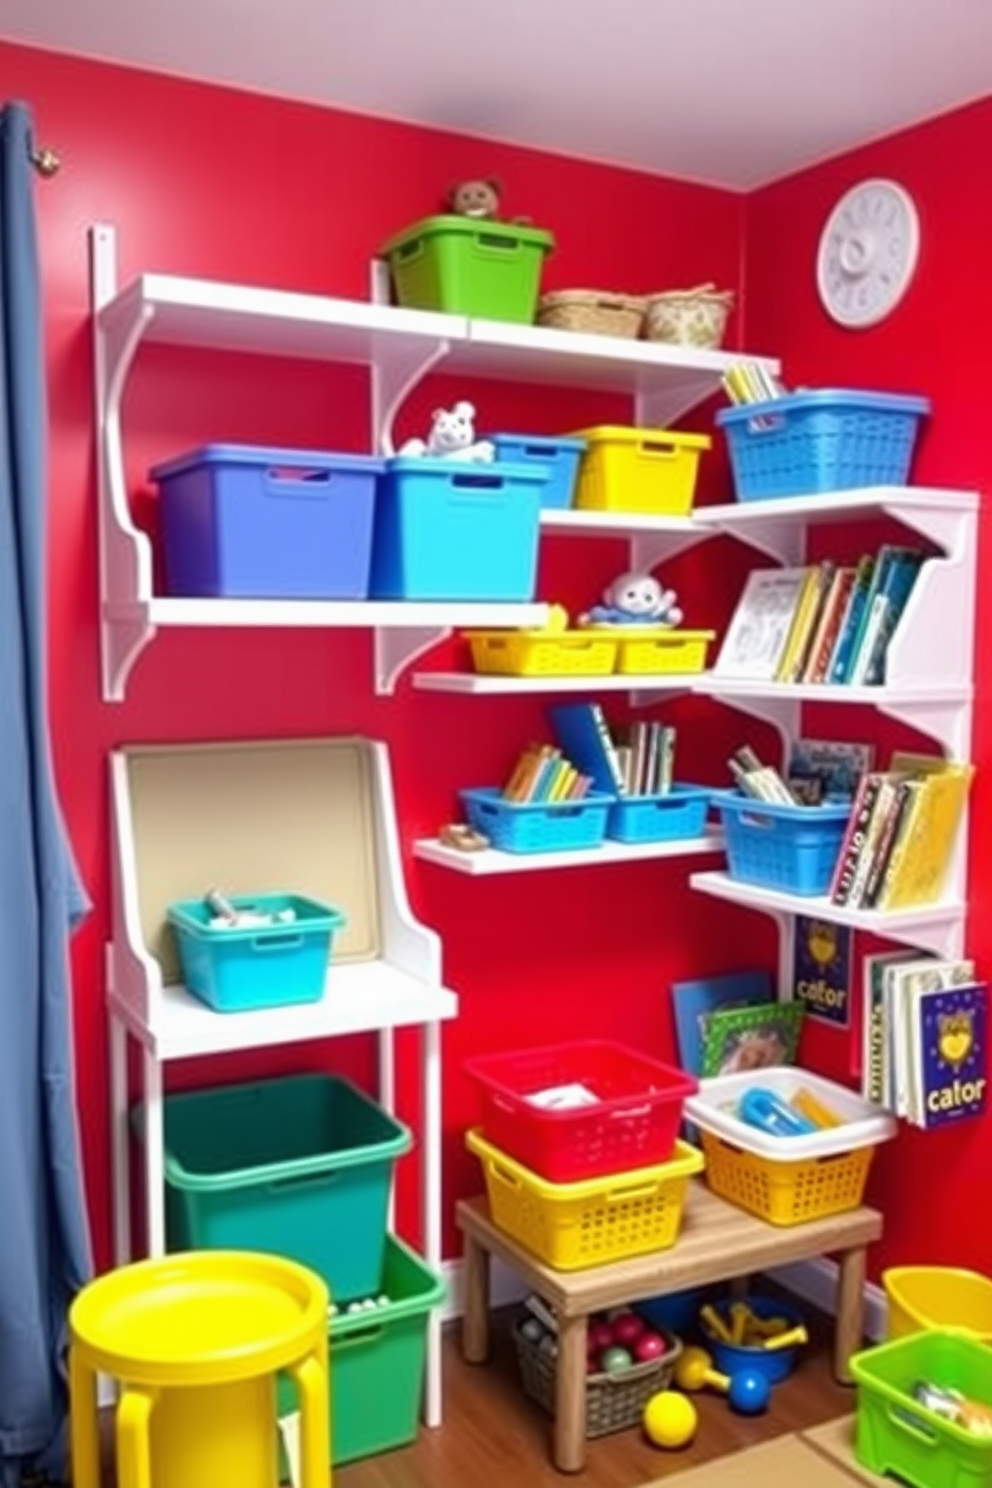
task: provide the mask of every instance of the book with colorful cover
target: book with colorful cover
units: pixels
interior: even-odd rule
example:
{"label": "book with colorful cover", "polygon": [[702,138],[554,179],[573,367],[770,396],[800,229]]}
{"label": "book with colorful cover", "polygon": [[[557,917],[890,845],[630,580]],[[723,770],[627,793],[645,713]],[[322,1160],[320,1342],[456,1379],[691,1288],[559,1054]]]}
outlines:
{"label": "book with colorful cover", "polygon": [[875,747],[868,743],[855,743],[801,738],[792,743],[787,770],[788,786],[802,803],[817,804],[821,801],[836,803],[854,800],[861,778],[875,767]]}
{"label": "book with colorful cover", "polygon": [[923,991],[915,995],[911,1012],[917,1099],[910,1118],[927,1130],[980,1115],[988,1108],[987,1047],[988,1017],[988,988],[984,983],[969,986]]}
{"label": "book with colorful cover", "polygon": [[849,1028],[851,1021],[852,933],[850,928],[805,915],[796,915],[794,923],[793,973],[793,998],[804,1006],[809,1018],[843,1029]]}
{"label": "book with colorful cover", "polygon": [[796,1063],[801,1027],[806,1012],[803,1003],[793,1002],[775,1002],[714,1012],[708,1019],[703,1047],[702,1078],[716,1077]]}
{"label": "book with colorful cover", "polygon": [[770,973],[762,969],[748,969],[709,977],[673,983],[671,993],[680,1063],[685,1071],[698,1077],[702,1073],[704,1042],[709,1019],[719,1009],[739,1008],[772,1002],[774,991]]}
{"label": "book with colorful cover", "polygon": [[866,1100],[886,1106],[891,1064],[886,999],[886,973],[888,968],[899,963],[918,960],[917,953],[909,949],[892,952],[873,953],[862,957],[862,1028],[861,1091]]}
{"label": "book with colorful cover", "polygon": [[896,1115],[915,1121],[920,1097],[919,1081],[916,1067],[915,1043],[916,1005],[920,997],[936,992],[975,984],[975,965],[972,959],[942,960],[931,955],[888,964],[884,972],[884,1016],[888,1032],[890,1073],[886,1103]]}

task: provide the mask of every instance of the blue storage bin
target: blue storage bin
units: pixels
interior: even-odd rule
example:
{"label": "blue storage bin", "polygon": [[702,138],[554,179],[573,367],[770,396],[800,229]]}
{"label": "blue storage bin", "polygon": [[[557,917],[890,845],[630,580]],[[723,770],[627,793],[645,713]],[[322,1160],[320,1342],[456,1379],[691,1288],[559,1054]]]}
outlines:
{"label": "blue storage bin", "polygon": [[187,597],[366,599],[368,594],[376,484],[385,462],[369,456],[212,444],[152,467],[148,477],[158,485],[166,587],[171,595]]}
{"label": "blue storage bin", "polygon": [[554,437],[506,434],[488,435],[496,449],[497,461],[526,465],[531,464],[548,472],[548,480],[541,494],[541,507],[546,508],[568,509],[572,506],[580,460],[587,446],[585,440],[574,437]]}
{"label": "blue storage bin", "polygon": [[167,917],[174,930],[187,990],[216,1011],[229,1012],[314,1002],[323,997],[335,933],[347,923],[343,912],[315,900],[298,895],[268,894],[256,896],[230,896],[235,909],[275,912],[292,909],[296,918],[291,922],[269,926],[233,928],[212,925],[213,912],[203,900],[178,901],[168,907]]}
{"label": "blue storage bin", "polygon": [[590,791],[582,800],[557,803],[535,802],[517,803],[504,800],[498,787],[463,789],[460,794],[471,826],[485,834],[495,849],[516,853],[550,852],[595,847],[603,842],[612,798],[608,794]]}
{"label": "blue storage bin", "polygon": [[609,811],[606,835],[610,839],[632,843],[699,838],[703,833],[712,794],[711,788],[674,783],[668,793],[614,798]]}
{"label": "blue storage bin", "polygon": [[370,590],[375,598],[397,600],[530,602],[536,587],[541,493],[548,480],[548,469],[531,466],[464,463],[431,457],[399,457],[389,460],[377,495]]}
{"label": "blue storage bin", "polygon": [[680,1336],[694,1333],[697,1327],[699,1311],[711,1292],[709,1288],[699,1287],[642,1299],[633,1304],[634,1311],[646,1320],[652,1327],[670,1332]]}
{"label": "blue storage bin", "polygon": [[736,791],[714,792],[713,801],[722,814],[729,875],[737,880],[802,896],[817,896],[828,892],[852,809],[850,803],[792,806],[757,801]]}
{"label": "blue storage bin", "polygon": [[737,499],[743,501],[795,495],[808,495],[879,485],[906,485],[921,419],[931,411],[926,398],[853,391],[822,389],[793,394],[774,400],[719,410],[715,418],[727,440]]}

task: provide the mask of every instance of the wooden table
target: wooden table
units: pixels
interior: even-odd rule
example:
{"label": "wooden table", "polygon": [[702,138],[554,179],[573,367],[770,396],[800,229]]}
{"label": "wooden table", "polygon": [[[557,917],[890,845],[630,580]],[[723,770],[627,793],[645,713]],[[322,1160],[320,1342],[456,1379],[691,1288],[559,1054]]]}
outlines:
{"label": "wooden table", "polygon": [[463,1352],[467,1362],[484,1363],[489,1352],[489,1258],[494,1255],[520,1275],[525,1284],[553,1307],[559,1325],[553,1453],[554,1465],[563,1472],[580,1472],[585,1462],[587,1322],[591,1314],[653,1296],[729,1280],[830,1253],[840,1256],[834,1363],[836,1378],[849,1383],[848,1359],[862,1346],[867,1245],[882,1235],[882,1215],[866,1206],[840,1215],[787,1228],[771,1226],[715,1196],[699,1179],[691,1182],[679,1241],[668,1250],[575,1272],[554,1271],[493,1225],[484,1197],[459,1201],[455,1215],[465,1241],[465,1310],[463,1324]]}

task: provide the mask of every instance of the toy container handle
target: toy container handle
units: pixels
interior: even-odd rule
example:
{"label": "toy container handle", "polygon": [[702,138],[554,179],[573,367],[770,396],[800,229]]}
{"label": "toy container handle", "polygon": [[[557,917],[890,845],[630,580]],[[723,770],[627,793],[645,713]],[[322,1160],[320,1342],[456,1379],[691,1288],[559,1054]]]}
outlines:
{"label": "toy container handle", "polygon": [[250,941],[253,952],[260,953],[280,952],[301,947],[304,943],[304,935],[298,933],[266,937],[256,936]]}
{"label": "toy container handle", "polygon": [[614,1120],[625,1120],[636,1119],[650,1114],[651,1108],[650,1102],[638,1106],[618,1110],[614,1110],[609,1113],[609,1119]]}
{"label": "toy container handle", "polygon": [[513,1173],[506,1169],[496,1160],[489,1158],[488,1163],[488,1170],[490,1177],[501,1183],[506,1187],[514,1191],[520,1188],[520,1181]]}
{"label": "toy container handle", "polygon": [[606,1193],[605,1200],[608,1205],[623,1203],[640,1198],[653,1198],[657,1194],[659,1186],[657,1182],[635,1184],[625,1188],[619,1188]]}
{"label": "toy container handle", "polygon": [[929,1423],[907,1407],[890,1403],[887,1407],[887,1415],[893,1425],[922,1445],[932,1448],[938,1445],[938,1433]]}
{"label": "toy container handle", "polygon": [[[344,1349],[354,1348],[367,1345],[378,1340],[385,1331],[385,1324],[381,1322],[376,1322],[363,1329],[334,1336],[334,1349],[336,1353]],[[342,1316],[347,1317],[347,1313]]]}

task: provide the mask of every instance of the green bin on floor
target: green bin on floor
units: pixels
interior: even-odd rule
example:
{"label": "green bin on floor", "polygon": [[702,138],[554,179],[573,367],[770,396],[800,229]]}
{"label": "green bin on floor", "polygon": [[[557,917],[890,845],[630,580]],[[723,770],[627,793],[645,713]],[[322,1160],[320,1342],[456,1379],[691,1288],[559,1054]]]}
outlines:
{"label": "green bin on floor", "polygon": [[390,240],[380,251],[389,262],[398,303],[405,308],[416,308],[487,319],[534,323],[544,257],[555,245],[552,233],[533,227],[477,219],[453,214],[424,218]]}

